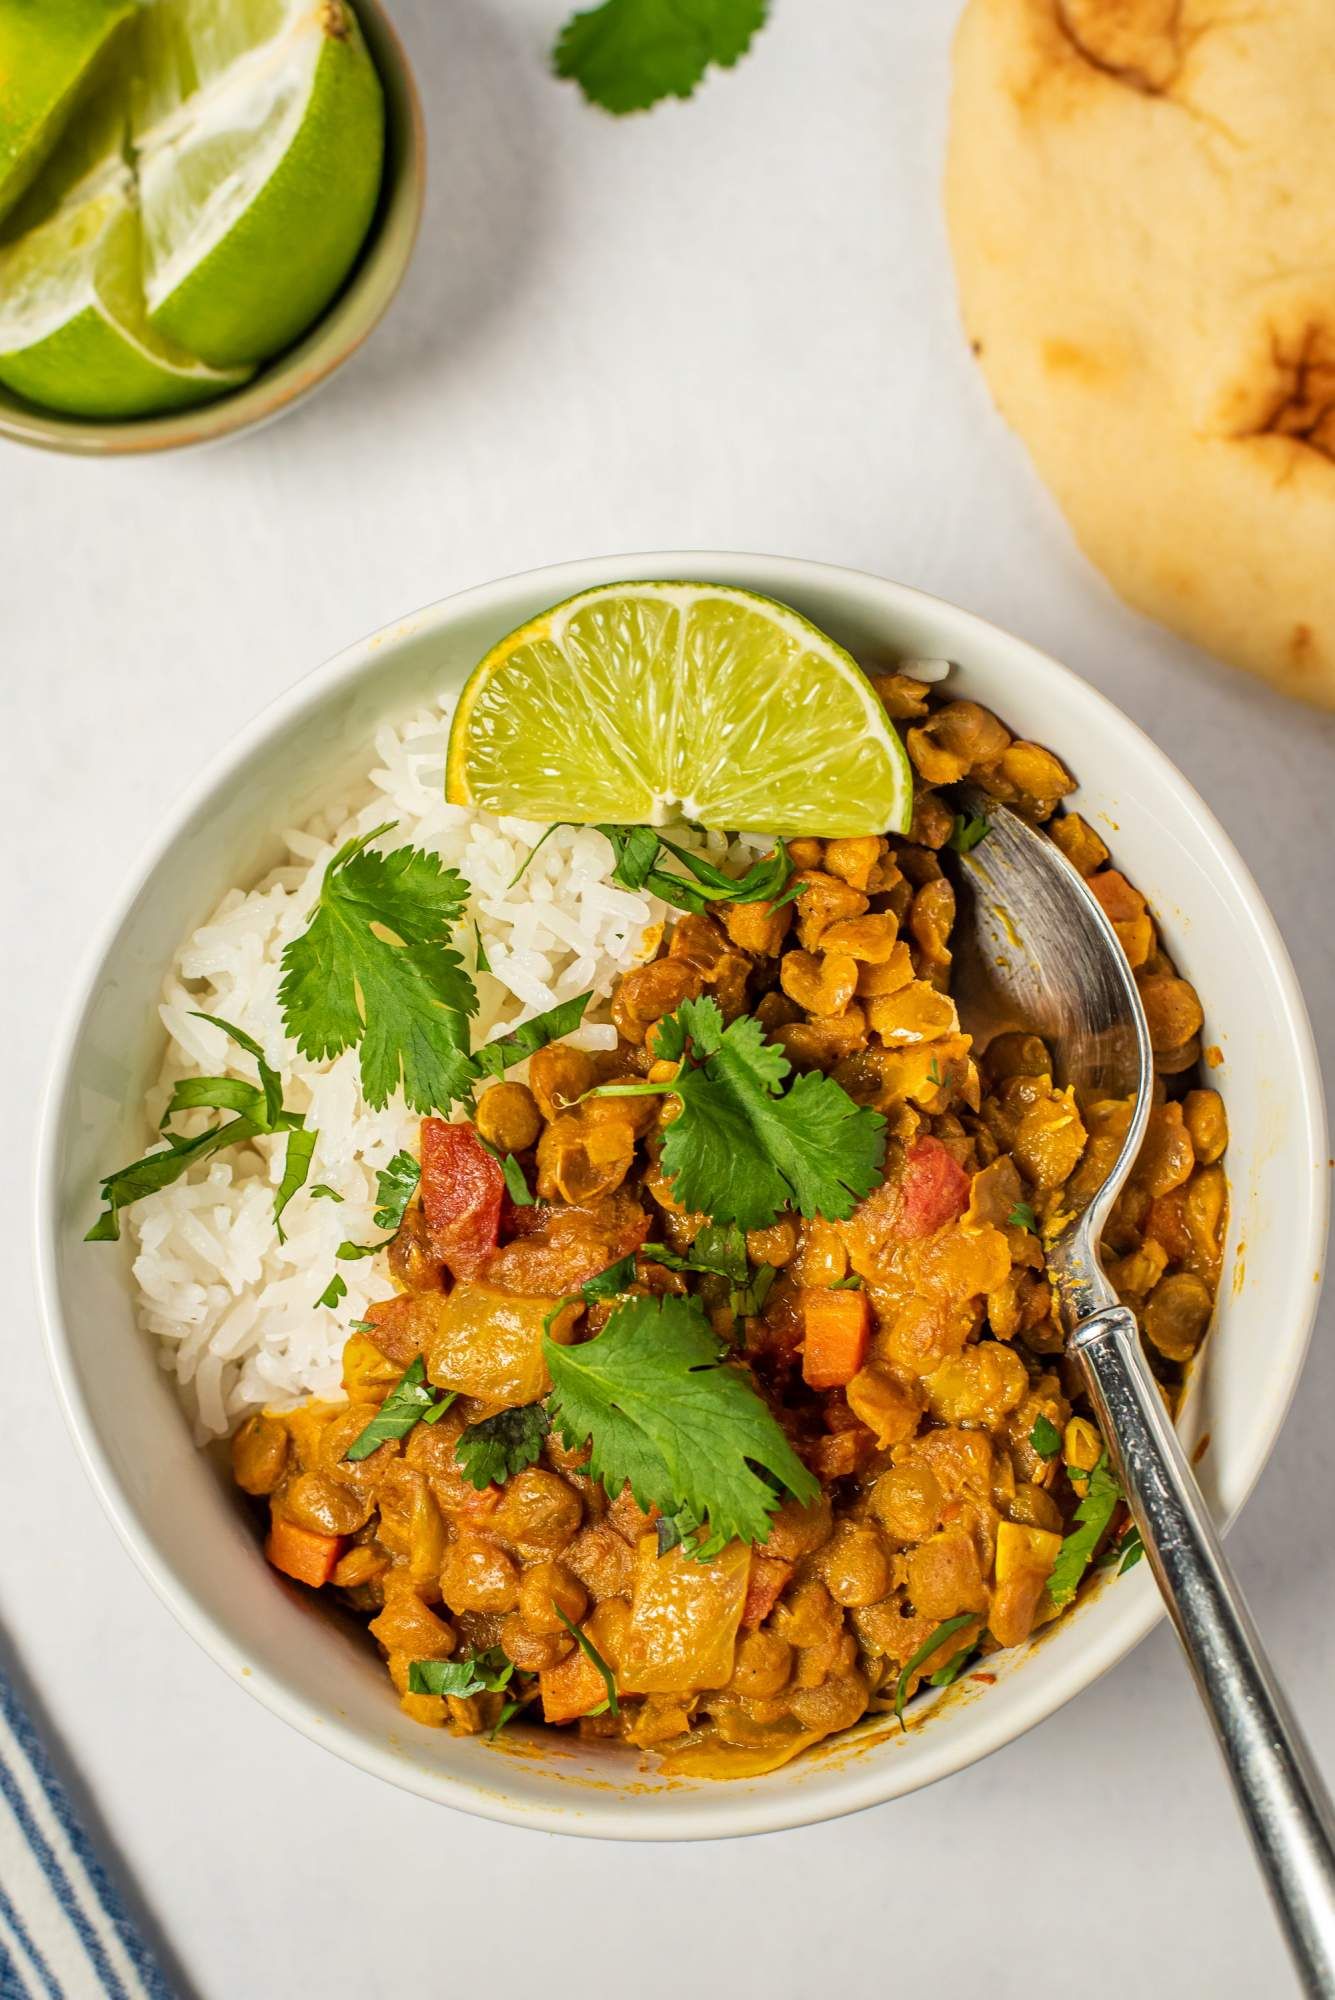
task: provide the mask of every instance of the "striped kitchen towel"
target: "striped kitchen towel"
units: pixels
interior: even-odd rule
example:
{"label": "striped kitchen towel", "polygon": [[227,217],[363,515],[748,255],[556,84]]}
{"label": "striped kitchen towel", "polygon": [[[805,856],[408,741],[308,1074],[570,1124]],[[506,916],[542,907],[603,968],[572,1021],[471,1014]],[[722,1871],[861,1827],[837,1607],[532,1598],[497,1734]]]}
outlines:
{"label": "striped kitchen towel", "polygon": [[173,1989],[137,1929],[90,1842],[18,1696],[13,1680],[0,1668],[0,2000],[175,2000]]}

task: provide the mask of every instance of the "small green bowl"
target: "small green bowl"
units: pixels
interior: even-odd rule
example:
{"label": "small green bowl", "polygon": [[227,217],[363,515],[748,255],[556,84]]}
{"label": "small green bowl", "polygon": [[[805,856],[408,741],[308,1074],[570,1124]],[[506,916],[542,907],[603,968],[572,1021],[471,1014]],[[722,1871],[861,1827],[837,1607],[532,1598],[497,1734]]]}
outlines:
{"label": "small green bowl", "polygon": [[93,421],[48,412],[0,389],[0,437],[48,450],[97,457],[150,452],[210,442],[273,419],[312,393],[359,348],[389,307],[411,259],[425,199],[426,141],[420,100],[404,49],[380,0],[352,0],[383,86],[386,106],[386,151],[383,183],[376,213],[358,261],[334,302],[298,342],[260,370],[243,388],[201,406],[160,416],[121,421]]}

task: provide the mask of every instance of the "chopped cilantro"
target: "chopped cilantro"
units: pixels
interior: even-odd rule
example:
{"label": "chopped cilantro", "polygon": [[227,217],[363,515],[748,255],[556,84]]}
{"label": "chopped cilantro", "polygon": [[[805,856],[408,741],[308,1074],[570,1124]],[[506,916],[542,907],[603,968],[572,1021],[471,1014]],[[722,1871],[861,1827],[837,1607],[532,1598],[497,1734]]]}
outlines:
{"label": "chopped cilantro", "polygon": [[613,1671],[587,1635],[553,1600],[553,1607],[562,1623],[576,1641],[584,1655],[596,1669],[601,1677],[606,1690],[606,1699],[588,1714],[595,1715],[608,1711],[615,1716],[620,1713],[617,1691]]}
{"label": "chopped cilantro", "polygon": [[1033,1207],[1026,1203],[1020,1202],[1013,1205],[1007,1217],[1008,1226],[1019,1228],[1036,1234],[1038,1226]]}
{"label": "chopped cilantro", "polygon": [[464,1698],[480,1692],[500,1692],[509,1686],[515,1667],[498,1645],[457,1659],[412,1661],[409,1667],[409,1693]]}
{"label": "chopped cilantro", "polygon": [[1040,1413],[1029,1433],[1029,1441],[1033,1449],[1044,1458],[1053,1458],[1061,1448],[1062,1434],[1046,1415]]}
{"label": "chopped cilantro", "polygon": [[475,1076],[501,1077],[507,1069],[528,1058],[546,1044],[572,1033],[579,1027],[592,995],[583,993],[523,1022],[511,1032],[479,1047],[471,1057],[471,1067]]}
{"label": "chopped cilantro", "polygon": [[934,1054],[928,1067],[927,1078],[935,1087],[940,1088],[943,1081],[937,1058]]}
{"label": "chopped cilantro", "polygon": [[985,838],[990,830],[989,822],[985,817],[956,815],[952,831],[947,843],[952,850],[961,855],[967,855]]}
{"label": "chopped cilantro", "polygon": [[348,1323],[350,1330],[358,1333],[371,1334],[376,1331],[375,1323],[362,1319],[354,1319]]}
{"label": "chopped cilantro", "polygon": [[401,1226],[407,1206],[418,1186],[420,1178],[420,1164],[409,1152],[401,1151],[394,1155],[387,1167],[377,1171],[377,1206],[373,1218],[374,1226],[395,1235]]}
{"label": "chopped cilantro", "polygon": [[366,1458],[386,1441],[405,1437],[420,1421],[437,1422],[455,1399],[455,1392],[448,1392],[438,1401],[436,1390],[427,1383],[424,1359],[419,1355],[411,1363],[389,1393],[377,1414],[350,1445],[344,1455],[346,1461],[357,1462]]}
{"label": "chopped cilantro", "polygon": [[341,1274],[335,1273],[322,1293],[315,1303],[317,1308],[322,1307],[333,1309],[347,1294],[347,1284]]}
{"label": "chopped cilantro", "polygon": [[667,97],[689,98],[711,64],[730,68],[746,51],[755,33],[766,22],[767,0],[653,0],[606,0],[570,17],[561,32],[552,57],[557,76],[575,80],[588,100],[617,115],[642,110]]}
{"label": "chopped cilantro", "polygon": [[312,1186],[308,1191],[309,1199],[327,1199],[340,1204],[344,1201],[344,1196],[326,1184],[320,1183]]}
{"label": "chopped cilantro", "polygon": [[344,844],[327,866],[312,921],[306,931],[284,949],[279,997],[287,1031],[305,1056],[322,1061],[357,1047],[363,1093],[369,1105],[381,1109],[400,1085],[408,1105],[423,1113],[447,1108],[468,1089],[468,1018],[477,1008],[475,989],[450,941],[469,892],[463,878],[430,853],[407,846],[385,853],[371,851],[371,843],[393,827],[392,820]]}
{"label": "chopped cilantro", "polygon": [[477,972],[489,974],[492,969],[485,949],[479,924],[474,919],[473,926],[475,941],[475,964]]}
{"label": "chopped cilantro", "polygon": [[570,1449],[591,1445],[590,1475],[612,1493],[629,1483],[639,1507],[674,1514],[688,1505],[714,1536],[763,1544],[782,1495],[765,1475],[805,1504],[819,1497],[819,1485],[797,1456],[767,1405],[738,1368],[724,1363],[718,1339],[696,1299],[636,1297],[619,1306],[596,1338],[570,1349],[544,1338],[544,1355],[554,1386],[550,1401],[553,1426]]}
{"label": "chopped cilantro", "polygon": [[[755,863],[741,878],[730,877],[714,864],[671,841],[651,828],[602,825],[597,828],[610,841],[615,858],[612,881],[632,891],[646,890],[677,909],[699,914],[715,903],[788,902],[800,894],[806,885],[793,880],[794,871],[783,840],[777,841],[774,855]],[[686,877],[660,866],[660,855],[665,852],[676,859],[689,872]]]}
{"label": "chopped cilantro", "polygon": [[[160,1124],[167,1145],[102,1179],[99,1188],[105,1207],[85,1236],[86,1241],[117,1241],[120,1210],[176,1182],[192,1167],[229,1145],[245,1143],[260,1135],[287,1134],[283,1175],[274,1197],[273,1212],[279,1240],[284,1240],[281,1219],[285,1207],[307,1178],[318,1134],[306,1128],[303,1114],[282,1108],[281,1080],[254,1039],[222,1018],[199,1012],[197,1017],[222,1030],[257,1062],[259,1085],[229,1076],[194,1076],[177,1081]],[[200,1109],[231,1111],[237,1115],[188,1139],[166,1129],[176,1113]]]}
{"label": "chopped cilantro", "polygon": [[1048,1596],[1055,1607],[1062,1608],[1073,1599],[1080,1581],[1093,1556],[1096,1547],[1107,1528],[1121,1496],[1120,1488],[1109,1467],[1106,1449],[1092,1469],[1076,1469],[1077,1475],[1088,1482],[1088,1487],[1076,1510],[1077,1527],[1064,1538],[1048,1580]]}
{"label": "chopped cilantro", "polygon": [[530,1190],[522,1168],[513,1153],[507,1153],[502,1162],[502,1169],[505,1185],[512,1201],[518,1206],[535,1206],[533,1195]]}
{"label": "chopped cilantro", "polygon": [[550,1427],[548,1412],[541,1402],[506,1409],[464,1429],[455,1445],[455,1458],[465,1479],[478,1490],[501,1483],[537,1461]]}
{"label": "chopped cilantro", "polygon": [[1119,1558],[1117,1574],[1121,1575],[1125,1573],[1143,1558],[1145,1551],[1143,1542],[1139,1529],[1133,1526],[1118,1545],[1115,1553]]}
{"label": "chopped cilantro", "polygon": [[[904,1707],[910,1682],[914,1674],[948,1638],[968,1624],[977,1622],[978,1614],[966,1612],[955,1616],[939,1624],[906,1663],[898,1678],[895,1695],[894,1712],[902,1727]],[[963,1658],[958,1653],[948,1665],[957,1671],[956,1662],[963,1665]],[[974,1649],[968,1648],[963,1657]]]}

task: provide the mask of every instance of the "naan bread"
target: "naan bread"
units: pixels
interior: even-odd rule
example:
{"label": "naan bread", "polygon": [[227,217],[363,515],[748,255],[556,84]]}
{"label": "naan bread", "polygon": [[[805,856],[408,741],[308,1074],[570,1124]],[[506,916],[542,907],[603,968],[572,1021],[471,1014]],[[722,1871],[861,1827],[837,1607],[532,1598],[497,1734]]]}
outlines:
{"label": "naan bread", "polygon": [[1335,706],[1335,0],[969,0],[957,36],[946,197],[965,326],[1000,409],[1023,437],[1085,551],[1130,602],[1221,656],[1313,701]]}

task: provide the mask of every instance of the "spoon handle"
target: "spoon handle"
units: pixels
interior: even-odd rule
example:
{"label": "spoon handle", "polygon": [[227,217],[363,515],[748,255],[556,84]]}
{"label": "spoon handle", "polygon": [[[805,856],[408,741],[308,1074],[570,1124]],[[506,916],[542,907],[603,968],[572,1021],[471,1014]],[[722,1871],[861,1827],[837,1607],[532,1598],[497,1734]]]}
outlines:
{"label": "spoon handle", "polygon": [[1165,1602],[1193,1670],[1306,1993],[1324,2000],[1335,1997],[1335,1818],[1328,1793],[1272,1670],[1142,1351],[1136,1317],[1123,1306],[1108,1306],[1082,1321],[1068,1336],[1068,1350],[1080,1363],[1108,1448]]}

